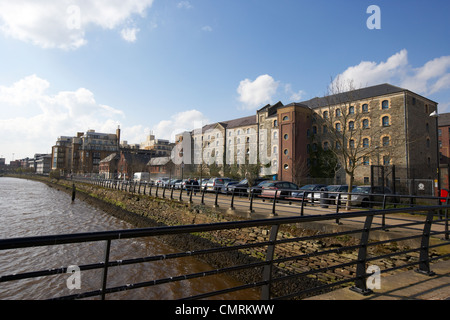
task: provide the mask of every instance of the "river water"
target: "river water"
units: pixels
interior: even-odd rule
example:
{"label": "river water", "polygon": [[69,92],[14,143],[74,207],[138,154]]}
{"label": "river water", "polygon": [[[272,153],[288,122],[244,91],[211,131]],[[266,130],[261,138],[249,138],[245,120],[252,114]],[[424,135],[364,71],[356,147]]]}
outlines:
{"label": "river water", "polygon": [[[73,203],[69,194],[49,187],[45,184],[30,180],[0,177],[0,239],[34,236],[131,229],[132,225],[114,217],[77,199]],[[0,276],[18,273],[102,262],[106,243],[102,242],[7,250],[0,251]],[[72,275],[64,274],[0,283],[0,299],[45,299],[100,289],[102,273],[99,269],[80,273],[80,289],[75,288],[69,289],[68,282]],[[211,270],[210,266],[193,258],[184,258],[108,268],[108,287],[118,286],[126,284],[165,278],[186,274]],[[154,286],[143,289],[136,289],[107,295],[107,299],[130,299],[170,300],[238,285],[240,284],[228,276],[223,275]],[[111,246],[110,260],[118,260],[170,253],[177,251],[156,239],[142,238],[112,241]],[[258,299],[257,293],[251,289],[244,291],[216,297],[213,299]]]}

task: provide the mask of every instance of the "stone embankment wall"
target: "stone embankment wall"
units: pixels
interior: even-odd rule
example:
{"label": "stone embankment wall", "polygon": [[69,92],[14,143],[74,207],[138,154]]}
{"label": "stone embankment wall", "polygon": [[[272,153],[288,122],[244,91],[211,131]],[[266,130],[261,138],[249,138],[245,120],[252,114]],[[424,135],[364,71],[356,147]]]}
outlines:
{"label": "stone embankment wall", "polygon": [[[199,205],[191,205],[174,200],[157,198],[146,195],[133,194],[123,191],[108,189],[89,184],[76,183],[76,199],[80,199],[100,208],[105,211],[138,227],[163,226],[170,226],[235,221],[242,218]],[[314,256],[314,253],[359,244],[358,240],[351,237],[338,237],[328,239],[301,241],[277,245],[275,259],[287,256],[308,255],[312,256],[288,262],[277,264],[273,271],[278,275],[305,272],[357,260],[357,250],[351,251],[342,251],[322,256]],[[191,251],[209,247],[237,245],[268,240],[270,231],[268,228],[248,228],[237,230],[224,230],[180,237],[166,236],[164,240],[172,246],[180,250]],[[273,293],[282,295],[293,291],[336,281],[355,276],[355,267],[348,267],[344,269],[330,269],[318,274],[310,275],[288,282],[279,282],[274,284]],[[220,268],[233,265],[265,260],[265,247],[243,250],[235,253],[207,255],[201,259],[215,268]],[[399,266],[408,262],[418,261],[418,253],[410,253],[401,257],[387,258],[371,262],[383,269]],[[295,226],[290,226],[279,230],[278,239],[287,239],[295,237],[312,235],[318,231],[300,230]],[[233,276],[241,281],[249,283],[261,280],[262,267],[244,272],[238,272]],[[57,188],[68,193],[72,193],[72,181],[58,181],[46,181],[50,187]],[[391,245],[369,247],[371,252],[377,255],[393,252],[400,249],[395,244]]]}

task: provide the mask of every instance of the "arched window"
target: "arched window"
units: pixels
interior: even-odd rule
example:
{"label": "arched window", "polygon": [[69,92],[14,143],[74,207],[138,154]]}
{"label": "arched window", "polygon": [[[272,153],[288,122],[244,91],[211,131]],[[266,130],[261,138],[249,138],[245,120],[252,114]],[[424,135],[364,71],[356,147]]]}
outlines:
{"label": "arched window", "polygon": [[369,111],[369,109],[368,104],[363,104],[362,107],[362,112],[364,113],[368,113]]}
{"label": "arched window", "polygon": [[340,110],[339,108],[335,110],[335,115],[336,117],[340,117],[341,115],[341,108]]}
{"label": "arched window", "polygon": [[368,119],[364,119],[362,122],[363,128],[365,129],[369,128],[369,121]]}
{"label": "arched window", "polygon": [[355,146],[355,142],[352,138],[349,142],[349,146],[350,148],[354,148]]}
{"label": "arched window", "polygon": [[341,124],[340,123],[336,123],[335,126],[335,130],[338,132],[342,131],[341,130]]}
{"label": "arched window", "polygon": [[389,109],[389,102],[388,100],[384,100],[383,102],[382,100],[382,109]]}
{"label": "arched window", "polygon": [[324,111],[323,113],[323,117],[324,119],[328,119],[329,115],[328,111]]}
{"label": "arched window", "polygon": [[386,136],[382,138],[382,145],[385,146],[389,146],[390,144],[390,138],[387,136]]}
{"label": "arched window", "polygon": [[348,127],[350,131],[354,130],[355,126],[354,125],[354,121],[350,121]]}
{"label": "arched window", "polygon": [[388,116],[384,116],[382,119],[382,126],[384,127],[388,127],[390,124],[389,118]]}
{"label": "arched window", "polygon": [[354,106],[350,106],[349,109],[349,114],[354,114],[355,112],[355,107]]}
{"label": "arched window", "polygon": [[370,142],[368,138],[364,138],[363,141],[363,148],[368,148],[370,146]]}
{"label": "arched window", "polygon": [[289,117],[288,116],[284,116],[283,119],[283,121],[288,121],[289,119]]}

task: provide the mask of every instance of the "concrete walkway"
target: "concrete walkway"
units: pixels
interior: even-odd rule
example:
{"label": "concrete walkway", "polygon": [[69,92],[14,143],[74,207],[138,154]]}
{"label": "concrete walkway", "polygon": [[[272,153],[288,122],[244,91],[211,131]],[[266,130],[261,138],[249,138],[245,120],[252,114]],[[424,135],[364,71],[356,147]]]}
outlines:
{"label": "concrete walkway", "polygon": [[339,289],[329,293],[312,297],[307,300],[450,300],[450,260],[445,261],[441,261],[431,264],[431,270],[436,274],[433,276],[428,276],[412,271],[403,272],[393,275],[381,276],[381,289],[374,289],[371,295],[364,296],[353,291],[348,288]]}

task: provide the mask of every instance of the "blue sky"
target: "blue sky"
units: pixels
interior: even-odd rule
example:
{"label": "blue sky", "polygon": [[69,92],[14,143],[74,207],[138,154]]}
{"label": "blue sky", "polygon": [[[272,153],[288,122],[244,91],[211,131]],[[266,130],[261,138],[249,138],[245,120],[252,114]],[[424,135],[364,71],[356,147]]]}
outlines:
{"label": "blue sky", "polygon": [[[0,144],[0,154],[8,161],[50,151],[58,136],[75,134],[91,129],[101,132],[113,132],[120,124],[123,140],[138,144],[152,131],[160,138],[172,138],[174,133],[193,128],[194,121],[215,122],[251,115],[265,104],[280,101],[286,104],[324,95],[331,80],[339,75],[344,79],[352,79],[357,87],[387,82],[406,88],[439,102],[440,112],[450,112],[450,3],[446,1],[404,1],[326,0],[310,1],[288,0],[134,0],[110,1],[0,0],[0,133],[3,138]],[[366,11],[371,4],[380,7],[381,29],[368,29],[366,22],[373,14]]]}

